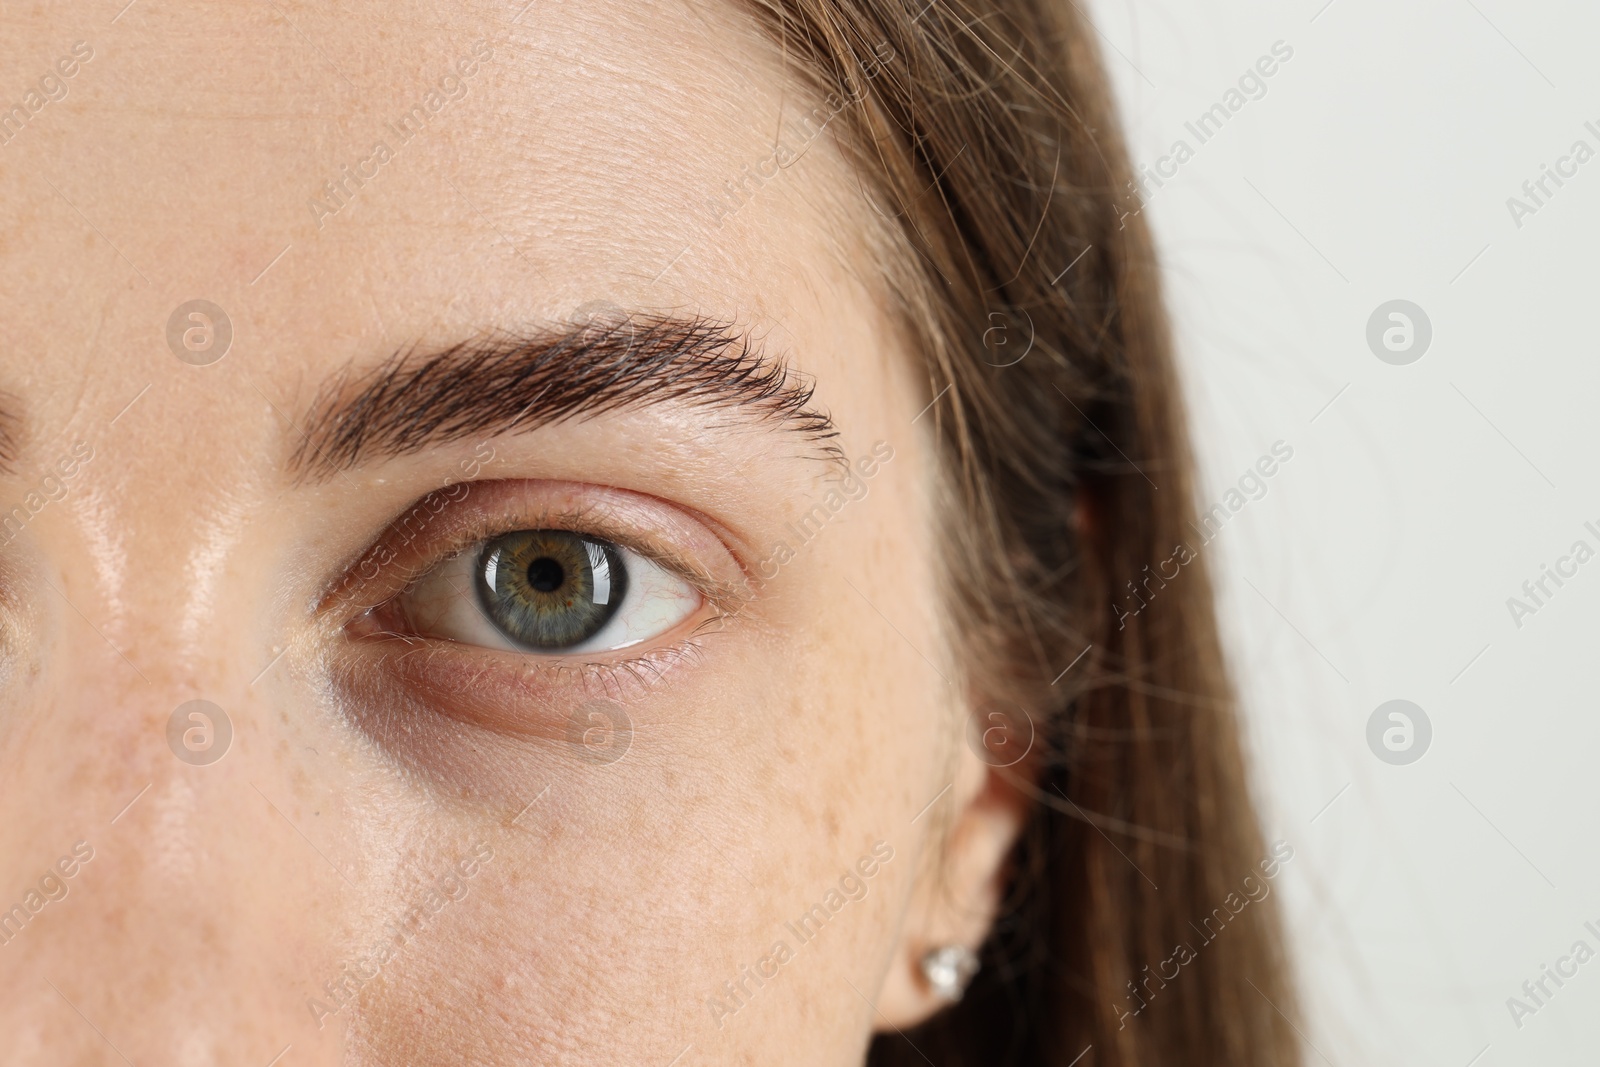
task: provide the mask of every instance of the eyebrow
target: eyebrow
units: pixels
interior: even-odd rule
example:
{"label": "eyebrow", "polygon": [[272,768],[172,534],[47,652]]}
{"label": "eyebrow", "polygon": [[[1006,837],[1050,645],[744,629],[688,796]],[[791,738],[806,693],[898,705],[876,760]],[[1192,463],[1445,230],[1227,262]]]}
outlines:
{"label": "eyebrow", "polygon": [[348,371],[323,387],[314,402],[289,467],[298,481],[320,481],[372,459],[410,455],[442,444],[532,430],[553,423],[673,402],[722,410],[795,431],[829,462],[843,461],[830,415],[812,406],[814,386],[777,359],[766,357],[750,337],[726,323],[704,318],[618,316],[609,321],[525,334],[496,331],[431,353],[403,350],[367,373],[355,377]]}

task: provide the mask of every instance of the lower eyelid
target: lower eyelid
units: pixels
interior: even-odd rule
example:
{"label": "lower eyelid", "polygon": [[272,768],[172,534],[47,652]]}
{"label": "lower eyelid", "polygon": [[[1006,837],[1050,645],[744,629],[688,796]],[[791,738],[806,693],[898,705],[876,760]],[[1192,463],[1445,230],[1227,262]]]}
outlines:
{"label": "lower eyelid", "polygon": [[[445,641],[395,654],[359,654],[354,646],[335,665],[335,685],[350,714],[381,743],[397,750],[420,745],[411,757],[427,764],[461,735],[447,724],[459,723],[511,739],[545,742],[570,741],[571,714],[587,700],[604,699],[632,707],[648,700],[681,667],[691,666],[703,649],[700,639],[693,637],[610,665],[555,657],[505,656],[491,650],[466,646],[448,653]],[[475,776],[482,754],[477,751],[472,758]]]}

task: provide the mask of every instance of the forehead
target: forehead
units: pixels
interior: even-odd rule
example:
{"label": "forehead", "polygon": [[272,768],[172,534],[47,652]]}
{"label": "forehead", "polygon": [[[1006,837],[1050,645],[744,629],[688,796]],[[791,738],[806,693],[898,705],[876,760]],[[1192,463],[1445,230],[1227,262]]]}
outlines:
{"label": "forehead", "polygon": [[[168,315],[190,300],[209,299],[230,316],[236,353],[278,386],[277,399],[308,391],[325,369],[419,341],[448,340],[488,326],[567,317],[595,302],[704,311],[781,331],[811,311],[795,294],[823,289],[846,272],[850,174],[825,135],[806,140],[797,116],[808,107],[773,43],[735,8],[723,5],[535,2],[525,7],[440,4],[137,3],[116,16],[51,5],[8,14],[0,102],[23,107],[0,150],[9,351],[0,354],[8,388],[70,384],[80,403],[104,387],[108,404],[180,366],[166,350]],[[786,170],[770,164],[778,138],[802,157]]]}

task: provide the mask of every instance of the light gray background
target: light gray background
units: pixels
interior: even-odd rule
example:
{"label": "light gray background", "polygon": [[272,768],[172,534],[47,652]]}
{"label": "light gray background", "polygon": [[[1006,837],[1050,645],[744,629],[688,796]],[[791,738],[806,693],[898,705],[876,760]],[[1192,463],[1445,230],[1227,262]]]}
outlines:
{"label": "light gray background", "polygon": [[[1147,206],[1162,253],[1209,504],[1279,438],[1295,455],[1210,546],[1269,833],[1293,843],[1297,855],[1274,885],[1288,912],[1309,1014],[1307,1063],[1398,1065],[1592,1064],[1600,1060],[1600,957],[1588,963],[1518,1029],[1505,1002],[1581,937],[1600,952],[1584,921],[1600,926],[1600,843],[1594,832],[1600,745],[1596,708],[1600,559],[1593,560],[1518,629],[1505,602],[1580,537],[1600,551],[1584,520],[1600,525],[1600,431],[1591,413],[1600,383],[1595,341],[1600,158],[1591,161],[1518,229],[1505,201],[1580,138],[1600,153],[1600,91],[1600,8],[1575,2],[1338,0],[1092,0],[1084,8],[1099,32],[1137,162],[1155,160],[1181,136],[1198,150]],[[1365,722],[1379,704],[1398,697],[1418,703],[1434,725],[1430,751],[1408,767],[1384,764],[1366,747]],[[1366,319],[1381,302],[1414,300],[1434,324],[1430,351],[1409,367],[1381,363],[1365,344]],[[1208,144],[1184,129],[1279,39],[1295,54]]]}

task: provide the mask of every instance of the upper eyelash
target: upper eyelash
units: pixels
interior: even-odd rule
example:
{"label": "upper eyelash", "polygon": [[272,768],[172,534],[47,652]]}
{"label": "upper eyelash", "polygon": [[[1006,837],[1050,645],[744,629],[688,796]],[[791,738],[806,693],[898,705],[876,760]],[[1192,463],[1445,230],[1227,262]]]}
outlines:
{"label": "upper eyelash", "polygon": [[681,561],[669,554],[652,549],[635,541],[624,540],[608,532],[596,532],[569,520],[542,521],[535,525],[514,525],[503,528],[485,525],[492,532],[459,542],[457,548],[428,557],[432,562],[411,565],[399,588],[381,603],[387,603],[412,591],[422,579],[443,564],[461,555],[475,553],[497,537],[524,530],[561,530],[580,536],[603,540],[621,547],[650,562],[657,564],[692,585],[708,602],[721,611],[729,608],[740,599],[730,591],[721,589],[722,584],[685,566]]}
{"label": "upper eyelash", "polygon": [[[649,545],[619,529],[617,523],[593,520],[599,508],[581,507],[568,510],[565,514],[514,520],[500,520],[481,515],[468,515],[465,527],[453,534],[451,547],[412,558],[395,558],[380,566],[387,571],[386,577],[358,578],[359,569],[390,544],[405,517],[391,523],[377,541],[364,550],[319,601],[326,607],[340,589],[349,586],[349,596],[354,596],[378,580],[391,590],[381,600],[363,605],[360,614],[368,614],[412,590],[420,580],[451,558],[478,549],[493,538],[522,529],[559,529],[612,542],[665,569],[692,585],[724,617],[729,617],[751,598],[751,593],[686,564],[684,560]],[[413,515],[436,494],[428,494],[406,509],[404,516]]]}
{"label": "upper eyelash", "polygon": [[[623,546],[670,570],[695,586],[713,614],[697,623],[688,634],[669,644],[642,648],[612,659],[617,653],[594,652],[533,657],[470,645],[474,654],[505,658],[505,662],[516,662],[524,677],[538,677],[605,693],[618,692],[624,678],[648,689],[672,666],[695,660],[703,651],[707,639],[723,630],[739,613],[739,607],[748,597],[715,597],[705,590],[720,583],[698,579],[677,561],[658,552],[646,552],[635,542]],[[403,580],[390,575],[390,594],[344,623],[346,629],[362,619],[379,626],[360,637],[362,642],[389,642],[404,646],[401,656],[442,654],[450,641],[392,629],[380,613],[393,606],[432,571],[453,557],[475,550],[501,533],[526,527],[515,525],[500,531],[493,522],[469,524],[470,539],[456,538],[457,548],[442,552],[431,552],[421,558],[428,562],[409,565]],[[569,514],[561,528],[576,524]],[[484,536],[475,536],[478,530],[493,531]],[[495,669],[485,665],[485,674]]]}

